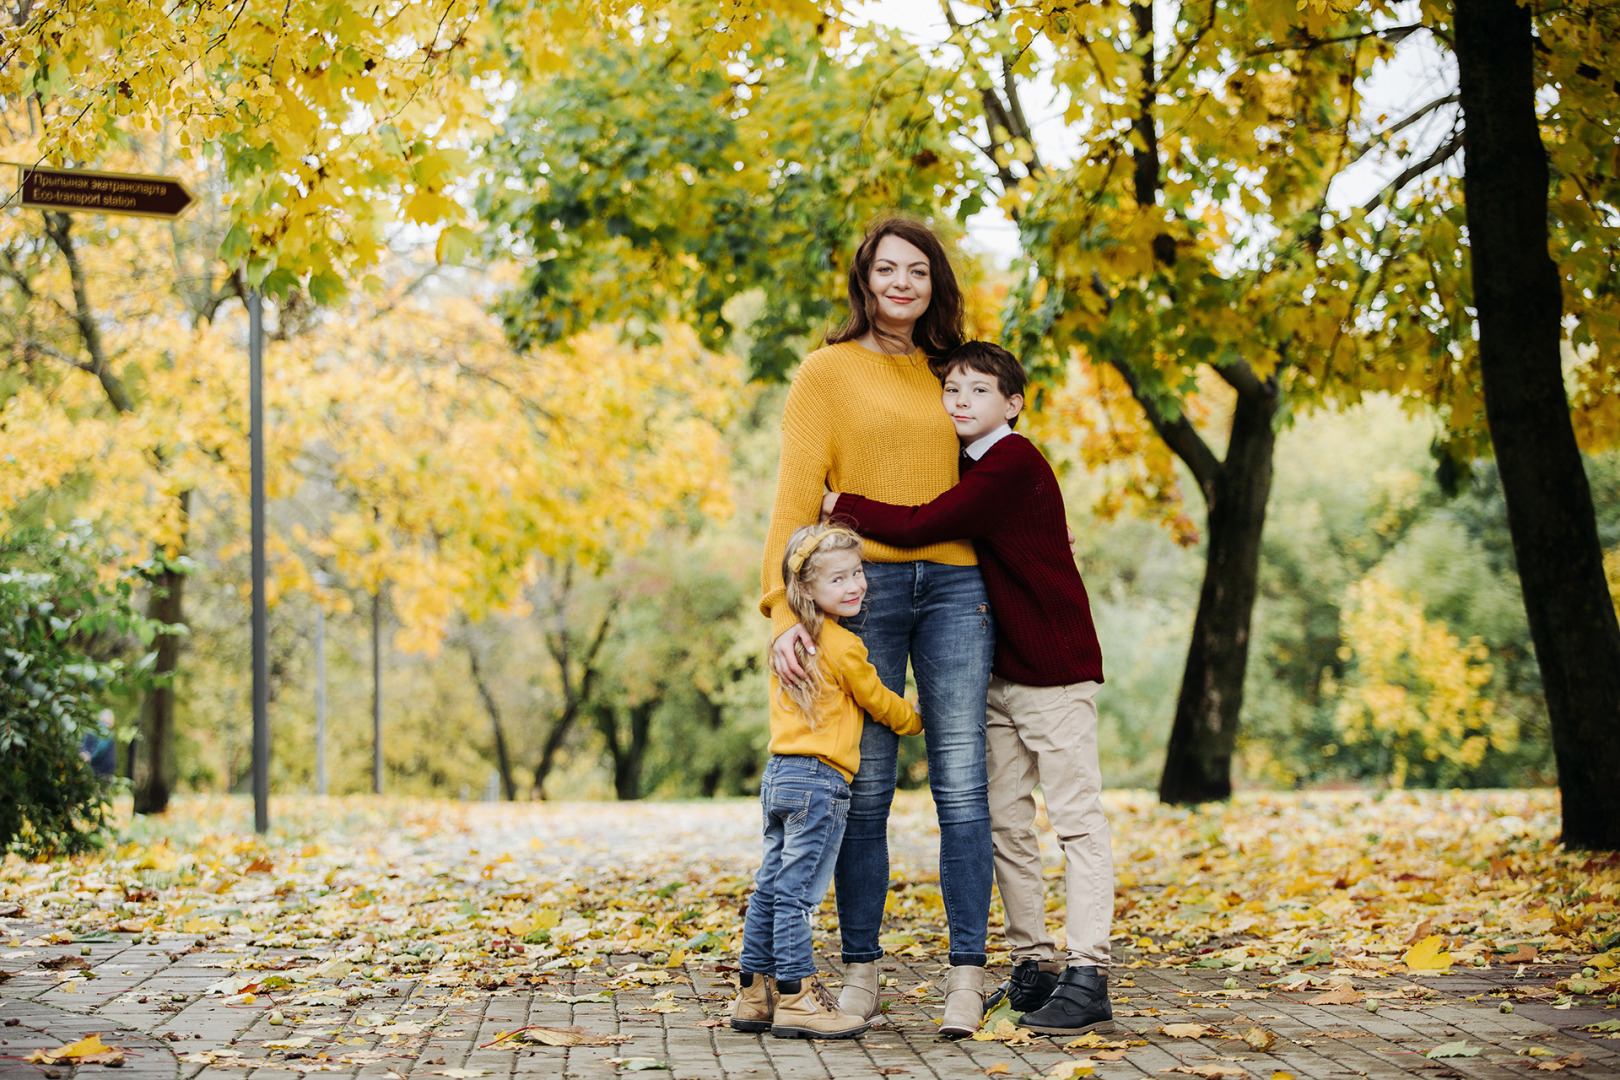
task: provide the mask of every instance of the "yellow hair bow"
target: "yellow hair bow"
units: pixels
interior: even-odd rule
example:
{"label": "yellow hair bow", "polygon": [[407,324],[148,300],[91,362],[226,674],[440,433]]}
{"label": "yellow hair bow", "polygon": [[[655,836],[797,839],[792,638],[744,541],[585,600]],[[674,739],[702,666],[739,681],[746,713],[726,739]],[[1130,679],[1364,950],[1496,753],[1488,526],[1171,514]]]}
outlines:
{"label": "yellow hair bow", "polygon": [[816,549],[823,540],[836,534],[844,534],[853,535],[848,529],[831,528],[819,534],[806,538],[789,558],[787,564],[789,572],[795,575],[799,573],[806,560]]}

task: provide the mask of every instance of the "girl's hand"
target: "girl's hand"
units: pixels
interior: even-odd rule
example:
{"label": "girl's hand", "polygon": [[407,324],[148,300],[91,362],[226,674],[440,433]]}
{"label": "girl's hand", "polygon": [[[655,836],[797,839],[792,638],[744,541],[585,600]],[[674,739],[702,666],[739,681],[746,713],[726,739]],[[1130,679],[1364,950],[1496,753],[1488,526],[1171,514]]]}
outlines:
{"label": "girl's hand", "polygon": [[807,673],[797,657],[794,646],[796,642],[802,642],[807,653],[812,655],[816,653],[815,641],[802,624],[796,624],[773,641],[771,649],[771,667],[783,684],[791,688],[796,687],[807,678]]}
{"label": "girl's hand", "polygon": [[829,518],[836,510],[836,506],[839,496],[839,492],[829,492],[823,497],[821,512],[823,519]]}

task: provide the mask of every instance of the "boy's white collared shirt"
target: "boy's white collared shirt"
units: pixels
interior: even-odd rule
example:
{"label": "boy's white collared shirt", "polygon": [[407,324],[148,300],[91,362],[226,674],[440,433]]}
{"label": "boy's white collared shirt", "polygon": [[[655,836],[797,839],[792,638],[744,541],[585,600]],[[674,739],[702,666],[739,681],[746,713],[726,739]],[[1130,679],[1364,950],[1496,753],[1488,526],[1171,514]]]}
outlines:
{"label": "boy's white collared shirt", "polygon": [[1003,423],[1000,427],[969,444],[964,449],[964,453],[975,461],[980,460],[997,442],[1013,433],[1010,424]]}

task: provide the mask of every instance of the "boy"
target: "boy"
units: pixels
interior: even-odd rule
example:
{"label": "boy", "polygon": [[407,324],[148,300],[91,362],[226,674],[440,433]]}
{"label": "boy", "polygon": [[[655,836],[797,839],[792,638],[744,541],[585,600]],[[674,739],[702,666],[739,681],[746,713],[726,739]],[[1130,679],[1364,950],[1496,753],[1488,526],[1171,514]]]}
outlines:
{"label": "boy", "polygon": [[[1100,651],[1084,587],[1070,550],[1063,502],[1053,470],[1032,443],[1011,431],[1023,404],[1024,370],[1012,354],[993,344],[973,340],[951,351],[936,368],[942,378],[942,400],[964,448],[958,485],[922,507],[901,507],[847,494],[828,493],[822,509],[874,540],[907,548],[966,536],[973,540],[996,621],[997,637],[988,702],[986,739],[995,877],[1004,903],[1006,934],[1015,968],[1009,981],[1009,1000],[1029,1030],[1065,1035],[1113,1029],[1106,977],[1114,880],[1109,827],[1101,806],[1095,695],[1103,677]],[[1045,925],[1045,897],[1040,853],[1034,826],[1036,782],[1043,787],[1049,820],[1065,852],[1067,889],[1066,962],[1059,960]]]}

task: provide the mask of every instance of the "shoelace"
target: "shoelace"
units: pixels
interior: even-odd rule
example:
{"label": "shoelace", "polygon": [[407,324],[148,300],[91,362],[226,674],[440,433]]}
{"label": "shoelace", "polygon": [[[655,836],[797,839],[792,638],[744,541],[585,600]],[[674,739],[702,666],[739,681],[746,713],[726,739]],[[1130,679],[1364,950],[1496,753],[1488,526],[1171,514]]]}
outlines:
{"label": "shoelace", "polygon": [[818,1003],[834,1012],[838,1012],[838,1002],[827,987],[818,980],[812,983],[812,992]]}

